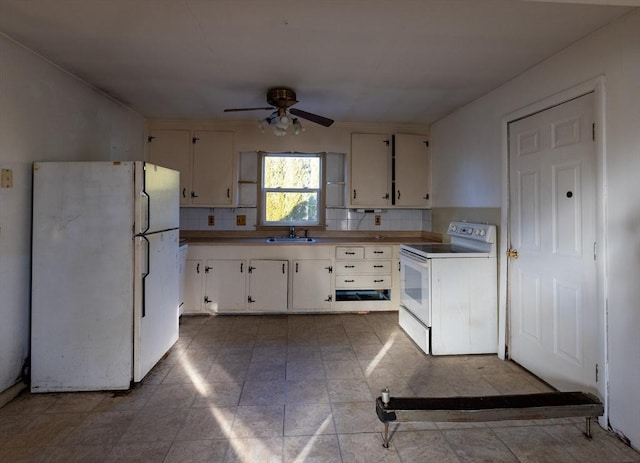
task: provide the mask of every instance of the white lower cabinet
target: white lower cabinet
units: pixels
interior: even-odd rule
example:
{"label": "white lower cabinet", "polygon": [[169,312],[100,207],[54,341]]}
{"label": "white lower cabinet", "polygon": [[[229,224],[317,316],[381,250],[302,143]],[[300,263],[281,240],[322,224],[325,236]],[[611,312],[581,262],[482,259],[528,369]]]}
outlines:
{"label": "white lower cabinet", "polygon": [[243,311],[247,310],[246,276],[248,269],[247,261],[243,260],[221,259],[215,259],[211,260],[207,260],[205,269],[206,279],[206,284],[205,297],[204,301],[209,312],[220,312]]}
{"label": "white lower cabinet", "polygon": [[336,246],[336,253],[335,297],[336,303],[335,308],[360,308],[360,310],[387,310],[394,309],[394,300],[392,299],[395,294],[392,266],[393,246]]}
{"label": "white lower cabinet", "polygon": [[201,313],[205,312],[204,295],[204,271],[205,261],[200,259],[187,259],[185,264],[184,287],[184,303],[182,309],[182,314],[188,314]]}
{"label": "white lower cabinet", "polygon": [[332,273],[333,269],[331,260],[312,260],[297,260],[293,261],[292,290],[292,308],[295,310],[304,310],[331,309],[332,297],[331,285]]}
{"label": "white lower cabinet", "polygon": [[226,313],[347,312],[385,310],[397,310],[399,274],[393,267],[397,262],[397,246],[386,245],[340,246],[326,244],[300,245],[212,245],[191,243],[188,248],[188,257],[185,268],[184,314],[212,313]]}
{"label": "white lower cabinet", "polygon": [[251,260],[249,263],[249,291],[247,299],[250,311],[259,311],[263,312],[278,311],[287,311],[288,281],[288,260]]}

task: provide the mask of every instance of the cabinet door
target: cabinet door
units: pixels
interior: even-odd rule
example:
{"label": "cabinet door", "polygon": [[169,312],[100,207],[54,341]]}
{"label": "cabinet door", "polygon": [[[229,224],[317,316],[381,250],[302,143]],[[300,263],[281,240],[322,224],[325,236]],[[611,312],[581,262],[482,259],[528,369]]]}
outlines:
{"label": "cabinet door", "polygon": [[390,148],[389,144],[390,136],[382,134],[352,134],[350,180],[351,178],[350,203],[353,206],[376,207],[386,207],[391,204],[390,197]]}
{"label": "cabinet door", "polygon": [[246,310],[247,303],[246,294],[246,281],[247,263],[243,260],[208,260],[206,263],[206,303],[208,311],[215,312],[241,311]]}
{"label": "cabinet door", "polygon": [[430,182],[428,149],[426,143],[426,136],[420,135],[396,134],[395,139],[395,206],[425,208],[430,207]]}
{"label": "cabinet door", "polygon": [[181,190],[180,199],[180,205],[189,205],[191,202],[191,139],[189,130],[154,129],[150,131],[149,146],[149,162],[158,165],[176,170],[180,172],[180,186]]}
{"label": "cabinet door", "polygon": [[251,260],[249,264],[249,287],[248,306],[249,310],[262,311],[287,311],[288,269],[288,260]]}
{"label": "cabinet door", "polygon": [[292,291],[292,303],[293,309],[331,309],[331,260],[295,260],[293,264]]}
{"label": "cabinet door", "polygon": [[185,266],[185,279],[184,298],[183,313],[201,313],[204,309],[204,297],[203,292],[204,270],[204,262],[200,260],[187,259]]}
{"label": "cabinet door", "polygon": [[192,185],[193,195],[191,204],[195,206],[229,206],[233,204],[233,177],[234,167],[233,132],[213,131],[196,131],[193,138],[193,168]]}

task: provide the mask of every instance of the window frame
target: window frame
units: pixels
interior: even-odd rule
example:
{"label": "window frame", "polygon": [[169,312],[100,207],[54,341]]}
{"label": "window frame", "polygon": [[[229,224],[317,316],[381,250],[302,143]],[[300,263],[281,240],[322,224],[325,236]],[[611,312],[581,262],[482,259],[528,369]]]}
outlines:
{"label": "window frame", "polygon": [[[298,227],[305,230],[324,230],[326,226],[326,213],[325,200],[326,190],[325,186],[326,172],[326,152],[320,152],[313,153],[307,152],[272,152],[258,151],[258,176],[257,221],[256,228],[259,230],[287,230],[291,227]],[[318,158],[320,163],[320,172],[319,185],[317,189],[290,189],[292,188],[281,189],[265,188],[263,180],[264,178],[265,158],[270,156],[289,157],[311,157]],[[266,210],[265,203],[266,193],[272,191],[291,191],[293,192],[318,191],[318,220],[317,224],[313,224],[297,222],[293,223],[280,222],[276,223],[266,221]]]}

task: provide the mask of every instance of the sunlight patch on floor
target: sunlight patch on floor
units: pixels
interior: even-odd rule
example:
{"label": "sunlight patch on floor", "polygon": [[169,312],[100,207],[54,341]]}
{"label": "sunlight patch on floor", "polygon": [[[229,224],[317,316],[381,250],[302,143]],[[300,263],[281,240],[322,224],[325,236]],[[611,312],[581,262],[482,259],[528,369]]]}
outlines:
{"label": "sunlight patch on floor", "polygon": [[322,423],[314,435],[310,437],[308,441],[300,452],[293,461],[292,463],[304,463],[307,459],[312,449],[314,444],[318,438],[328,426],[332,419],[330,414]]}
{"label": "sunlight patch on floor", "polygon": [[187,355],[183,355],[180,361],[181,365],[184,369],[196,389],[201,396],[207,396],[209,393],[209,388],[208,384],[195,368],[187,357]]}
{"label": "sunlight patch on floor", "polygon": [[365,370],[365,376],[369,377],[373,372],[382,359],[393,345],[396,337],[397,337],[397,332],[393,332],[377,354],[371,361]]}

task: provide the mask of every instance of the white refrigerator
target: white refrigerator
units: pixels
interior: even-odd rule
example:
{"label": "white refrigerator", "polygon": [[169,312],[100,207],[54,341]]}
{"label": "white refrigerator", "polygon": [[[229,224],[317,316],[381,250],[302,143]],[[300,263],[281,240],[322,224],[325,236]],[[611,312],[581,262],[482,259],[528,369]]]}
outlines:
{"label": "white refrigerator", "polygon": [[179,271],[179,172],[139,161],[125,162],[38,162],[33,165],[32,293],[31,306],[31,392],[108,390],[128,389],[132,382],[140,382],[178,339]]}

